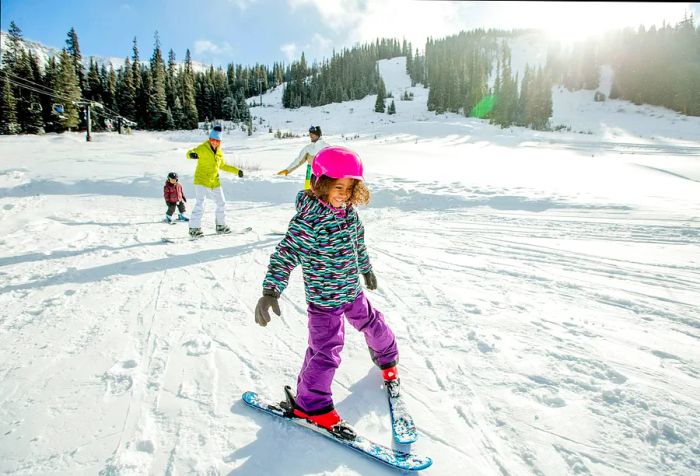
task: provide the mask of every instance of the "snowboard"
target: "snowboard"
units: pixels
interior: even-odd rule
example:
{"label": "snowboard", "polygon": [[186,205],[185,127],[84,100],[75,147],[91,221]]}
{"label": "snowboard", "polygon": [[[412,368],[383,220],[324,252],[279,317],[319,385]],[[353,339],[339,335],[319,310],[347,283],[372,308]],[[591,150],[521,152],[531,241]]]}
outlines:
{"label": "snowboard", "polygon": [[166,243],[173,243],[187,241],[194,241],[208,237],[215,236],[223,236],[238,235],[247,233],[252,231],[252,227],[248,227],[240,229],[232,229],[231,233],[226,234],[213,232],[211,233],[206,233],[202,236],[196,238],[188,236],[182,236],[172,237],[164,236],[160,239]]}
{"label": "snowboard", "polygon": [[385,464],[394,468],[406,471],[418,471],[428,468],[433,463],[429,457],[422,457],[412,453],[395,450],[374,442],[360,435],[352,439],[343,438],[304,419],[287,417],[284,409],[278,404],[265,399],[254,392],[247,391],[243,394],[242,399],[245,404],[270,415],[284,419],[292,423],[313,431],[334,441],[344,446],[354,450],[374,460]]}
{"label": "snowboard", "polygon": [[390,409],[393,436],[395,441],[400,444],[410,444],[416,441],[417,437],[417,430],[413,419],[409,412],[407,407],[400,394],[399,385],[393,386],[389,383],[385,383]]}

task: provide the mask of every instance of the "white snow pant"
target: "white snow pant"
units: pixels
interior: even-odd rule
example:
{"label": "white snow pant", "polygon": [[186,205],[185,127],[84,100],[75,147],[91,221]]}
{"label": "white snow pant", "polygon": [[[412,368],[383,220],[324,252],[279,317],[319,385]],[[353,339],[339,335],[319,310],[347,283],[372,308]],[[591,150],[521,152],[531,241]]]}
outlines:
{"label": "white snow pant", "polygon": [[213,199],[216,204],[216,209],[215,213],[217,225],[225,225],[225,199],[222,188],[220,187],[213,189],[200,185],[194,185],[195,189],[195,193],[196,203],[191,214],[189,225],[190,228],[201,228],[201,222],[205,207],[205,202],[207,198]]}

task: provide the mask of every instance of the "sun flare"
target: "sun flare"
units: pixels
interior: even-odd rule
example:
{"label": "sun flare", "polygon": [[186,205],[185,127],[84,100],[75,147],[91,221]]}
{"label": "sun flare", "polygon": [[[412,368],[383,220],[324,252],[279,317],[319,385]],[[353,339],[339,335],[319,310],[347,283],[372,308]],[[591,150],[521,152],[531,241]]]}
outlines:
{"label": "sun flare", "polygon": [[508,14],[516,28],[533,28],[541,30],[553,38],[566,43],[580,41],[603,34],[608,31],[629,27],[636,28],[640,25],[648,26],[655,24],[660,27],[663,21],[670,23],[680,20],[686,5],[678,4],[672,10],[665,4],[614,3],[580,2],[508,2]]}

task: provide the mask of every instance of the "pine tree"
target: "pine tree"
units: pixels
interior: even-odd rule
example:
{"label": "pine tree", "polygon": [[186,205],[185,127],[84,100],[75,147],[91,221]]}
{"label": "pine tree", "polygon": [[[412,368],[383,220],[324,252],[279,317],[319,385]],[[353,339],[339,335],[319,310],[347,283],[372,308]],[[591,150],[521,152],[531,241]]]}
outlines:
{"label": "pine tree", "polygon": [[72,56],[64,49],[60,55],[58,67],[58,73],[54,87],[57,96],[62,98],[64,111],[58,121],[59,125],[61,129],[68,129],[77,128],[80,120],[78,103],[81,98],[81,91]]}
{"label": "pine tree", "polygon": [[14,134],[19,133],[20,129],[17,119],[15,105],[16,102],[9,82],[6,75],[4,73],[7,66],[4,66],[0,72],[0,134]]}
{"label": "pine tree", "polygon": [[184,70],[182,76],[182,106],[184,118],[183,120],[182,127],[186,129],[196,129],[198,125],[198,112],[196,106],[194,77],[189,48],[186,52]]}
{"label": "pine tree", "polygon": [[124,67],[120,70],[117,88],[117,100],[119,113],[130,121],[135,121],[136,117],[136,108],[135,104],[136,96],[136,92],[133,81],[133,76],[131,64],[129,58],[125,58]]}
{"label": "pine tree", "polygon": [[384,113],[386,108],[384,100],[385,100],[386,91],[385,86],[383,80],[380,79],[378,86],[378,90],[374,110],[375,112]]}
{"label": "pine tree", "polygon": [[105,106],[111,109],[115,109],[116,94],[117,88],[117,77],[115,72],[111,63],[110,64],[110,68],[108,74],[105,67],[103,66],[103,71],[102,76],[105,78],[104,83],[105,84],[103,100]]}
{"label": "pine tree", "polygon": [[174,109],[175,101],[177,93],[176,81],[177,65],[174,51],[170,48],[168,55],[168,62],[167,66],[165,87],[167,106],[172,109]]}
{"label": "pine tree", "polygon": [[20,28],[16,25],[14,21],[10,21],[10,26],[8,30],[7,45],[2,52],[2,58],[5,71],[14,74],[15,65],[20,54],[23,50],[22,46],[23,42],[22,32]]}
{"label": "pine tree", "polygon": [[91,56],[90,58],[88,71],[87,78],[87,90],[85,97],[94,101],[102,102],[103,87],[102,84],[98,69],[97,64]]}
{"label": "pine tree", "polygon": [[390,115],[396,114],[396,109],[394,100],[392,98],[392,100],[389,106],[387,113]]}
{"label": "pine tree", "polygon": [[240,119],[239,116],[238,106],[236,98],[232,95],[228,95],[224,100],[222,105],[223,107],[223,118],[230,121],[239,122]]}
{"label": "pine tree", "polygon": [[532,71],[529,66],[527,63],[521,84],[520,94],[517,105],[515,124],[528,127],[533,123],[533,118],[535,106],[535,91],[534,78],[532,78]]}
{"label": "pine tree", "polygon": [[77,33],[72,26],[67,35],[66,44],[66,49],[71,58],[75,73],[78,79],[78,83],[82,94],[86,91],[88,86],[86,81],[86,77],[82,61]]}
{"label": "pine tree", "polygon": [[[16,106],[17,120],[19,124],[21,132],[33,134],[44,132],[41,103],[38,94],[27,88],[19,87],[16,96]],[[34,82],[35,80],[34,73],[32,69],[32,62],[31,53],[22,51],[17,58],[15,64],[15,76],[23,79],[23,82],[29,81]]]}
{"label": "pine tree", "polygon": [[[157,125],[155,122],[154,117],[149,114],[150,101],[147,93],[146,96],[145,112],[143,112],[143,118],[140,124],[143,129],[156,129]],[[144,67],[141,74],[143,89],[145,91],[150,91],[153,86],[152,76],[150,68]],[[138,110],[138,103],[137,108]]]}
{"label": "pine tree", "polygon": [[183,108],[179,97],[176,95],[174,107],[172,110],[172,115],[173,119],[174,127],[178,129],[183,129],[185,128]]}
{"label": "pine tree", "polygon": [[148,96],[148,102],[147,109],[150,126],[155,129],[162,130],[167,128],[166,121],[167,103],[165,89],[165,84],[166,80],[165,73],[165,68],[161,54],[159,37],[156,31],[154,38],[155,42],[153,55],[151,59],[150,75],[151,83]]}
{"label": "pine tree", "polygon": [[540,94],[539,99],[539,113],[534,124],[534,128],[541,130],[549,130],[549,120],[553,112],[552,87],[551,78],[543,69],[539,68],[537,75],[538,90]]}
{"label": "pine tree", "polygon": [[501,47],[500,74],[499,81],[496,85],[496,90],[497,100],[493,110],[492,122],[499,125],[503,128],[509,127],[515,120],[518,102],[518,76],[512,78],[511,65],[511,56],[510,49],[504,41]]}
{"label": "pine tree", "polygon": [[176,128],[174,120],[173,114],[170,108],[168,108],[165,113],[164,128],[166,130],[172,130]]}
{"label": "pine tree", "polygon": [[[58,123],[57,125],[58,114],[54,109],[57,99],[50,97],[52,96],[42,95],[43,117],[46,131],[54,132],[58,130]],[[52,56],[48,61],[44,69],[44,74],[42,80],[42,84],[50,90],[55,90],[56,79],[59,73],[59,68],[56,60],[56,56]]]}
{"label": "pine tree", "polygon": [[239,121],[242,122],[248,121],[251,117],[250,111],[247,103],[244,96],[243,89],[239,89],[236,97],[237,101],[237,107],[239,114]]}
{"label": "pine tree", "polygon": [[[2,108],[3,116],[0,120],[0,125],[3,134],[13,134],[18,133],[22,130],[21,123],[21,111],[25,107],[22,100],[22,88],[12,84],[17,82],[17,77],[23,78],[18,70],[22,70],[23,41],[21,29],[16,25],[14,21],[11,21],[7,39],[7,45],[2,52],[2,78],[3,82],[2,101]],[[4,91],[6,87],[9,91]]]}
{"label": "pine tree", "polygon": [[132,80],[134,91],[135,121],[139,123],[139,126],[147,127],[148,121],[147,119],[148,91],[144,86],[144,74],[145,68],[143,68],[140,62],[139,51],[136,37],[134,37],[132,51],[132,66],[131,70],[132,74]]}

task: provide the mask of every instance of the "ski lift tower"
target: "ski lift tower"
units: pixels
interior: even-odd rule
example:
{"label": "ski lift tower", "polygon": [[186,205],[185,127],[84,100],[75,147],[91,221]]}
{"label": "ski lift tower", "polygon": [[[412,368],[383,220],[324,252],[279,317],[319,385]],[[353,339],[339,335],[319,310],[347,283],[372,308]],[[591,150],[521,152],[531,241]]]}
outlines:
{"label": "ski lift tower", "polygon": [[94,108],[103,109],[103,105],[100,103],[92,101],[82,101],[77,103],[85,108],[86,130],[86,141],[90,142],[92,140],[91,133],[91,107],[96,107]]}
{"label": "ski lift tower", "polygon": [[260,106],[264,105],[263,104],[262,99],[262,90],[261,85],[263,80],[261,79],[263,78],[258,77],[257,80],[258,85],[258,89],[260,96]]}

